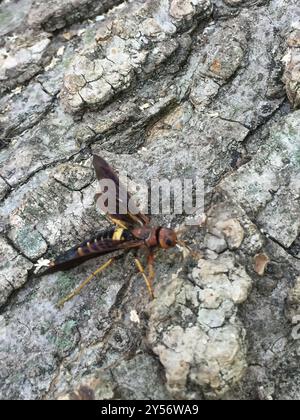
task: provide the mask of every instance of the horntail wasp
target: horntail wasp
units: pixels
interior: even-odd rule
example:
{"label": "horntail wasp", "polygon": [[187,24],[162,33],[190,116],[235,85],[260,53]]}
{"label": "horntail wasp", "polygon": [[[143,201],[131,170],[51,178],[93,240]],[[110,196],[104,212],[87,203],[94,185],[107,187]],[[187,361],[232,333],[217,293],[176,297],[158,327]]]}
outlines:
{"label": "horntail wasp", "polygon": [[[169,249],[178,245],[187,248],[185,244],[178,240],[177,233],[173,230],[169,228],[159,226],[153,227],[150,224],[150,220],[146,215],[142,214],[132,202],[131,196],[126,190],[113,170],[105,160],[98,156],[94,155],[93,159],[93,163],[98,181],[109,180],[115,184],[116,213],[106,215],[114,226],[100,232],[92,238],[58,256],[55,260],[49,262],[47,270],[41,275],[52,273],[58,271],[64,271],[77,266],[90,259],[94,258],[122,250],[129,250],[143,248],[147,252],[148,271],[148,275],[139,259],[135,256],[135,264],[144,279],[151,298],[155,298],[152,285],[155,276],[154,265],[154,252],[156,248]],[[68,301],[78,294],[92,279],[111,265],[117,257],[113,256],[104,264],[95,271],[69,295],[59,302],[58,306],[62,306]],[[120,214],[119,209],[125,200],[131,203],[130,207],[131,213],[127,207],[127,212]],[[107,209],[101,208],[101,200],[97,199],[97,203],[102,212]],[[96,195],[96,198],[100,197],[101,193]]]}

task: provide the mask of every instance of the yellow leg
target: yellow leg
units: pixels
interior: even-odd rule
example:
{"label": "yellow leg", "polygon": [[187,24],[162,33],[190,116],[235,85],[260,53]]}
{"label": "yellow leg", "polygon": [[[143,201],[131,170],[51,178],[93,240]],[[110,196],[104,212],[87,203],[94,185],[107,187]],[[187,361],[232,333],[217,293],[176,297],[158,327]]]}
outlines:
{"label": "yellow leg", "polygon": [[152,299],[154,299],[154,295],[152,286],[151,282],[148,278],[145,273],[145,271],[139,259],[135,258],[135,262],[136,266],[137,267],[139,271],[142,275],[144,279],[149,293]]}
{"label": "yellow leg", "polygon": [[117,219],[116,219],[109,215],[107,215],[108,220],[117,226],[124,229],[128,229],[127,228],[126,224]]}
{"label": "yellow leg", "polygon": [[110,266],[113,262],[115,258],[112,258],[109,260],[95,271],[83,282],[79,285],[80,286],[73,291],[73,292],[63,299],[58,303],[58,307],[63,307],[65,303],[69,301],[74,297],[79,294],[84,287],[96,276]]}
{"label": "yellow leg", "polygon": [[149,279],[151,286],[153,282],[155,277],[154,262],[154,254],[152,250],[149,253],[148,257],[148,261]]}

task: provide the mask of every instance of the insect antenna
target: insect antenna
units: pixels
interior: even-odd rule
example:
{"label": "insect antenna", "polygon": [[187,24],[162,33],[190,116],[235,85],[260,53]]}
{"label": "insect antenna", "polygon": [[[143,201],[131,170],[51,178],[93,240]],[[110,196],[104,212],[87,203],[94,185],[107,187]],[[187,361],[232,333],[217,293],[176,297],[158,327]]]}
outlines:
{"label": "insect antenna", "polygon": [[193,257],[194,259],[198,259],[201,258],[201,254],[200,253],[193,250],[192,249],[191,247],[187,245],[185,241],[179,240],[177,242],[177,246],[180,250],[182,248],[187,251],[187,253]]}

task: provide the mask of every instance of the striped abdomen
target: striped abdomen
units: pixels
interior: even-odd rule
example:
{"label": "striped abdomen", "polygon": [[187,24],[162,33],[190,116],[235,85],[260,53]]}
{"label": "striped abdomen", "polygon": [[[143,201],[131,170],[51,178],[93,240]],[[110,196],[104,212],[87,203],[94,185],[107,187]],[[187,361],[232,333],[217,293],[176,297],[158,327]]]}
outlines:
{"label": "striped abdomen", "polygon": [[132,234],[127,230],[116,227],[114,227],[103,231],[101,231],[94,237],[68,250],[56,258],[51,264],[52,269],[64,270],[70,268],[98,255],[104,255],[114,251],[114,244],[117,241],[129,241],[133,239]]}

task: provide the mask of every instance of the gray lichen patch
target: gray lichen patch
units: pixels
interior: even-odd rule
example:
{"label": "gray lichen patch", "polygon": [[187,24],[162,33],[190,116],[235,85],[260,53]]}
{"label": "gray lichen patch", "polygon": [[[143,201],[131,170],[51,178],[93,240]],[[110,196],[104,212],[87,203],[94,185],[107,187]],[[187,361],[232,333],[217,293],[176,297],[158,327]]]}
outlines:
{"label": "gray lichen patch", "polygon": [[216,227],[218,229],[222,232],[225,238],[228,245],[229,249],[234,250],[240,248],[243,242],[245,234],[243,229],[238,220],[234,219],[228,219],[230,220],[221,221],[217,222]]}
{"label": "gray lichen patch", "polygon": [[186,281],[178,272],[160,293],[158,299],[151,305],[149,339],[154,352],[158,355],[166,371],[167,386],[174,398],[197,398],[197,392],[186,392],[186,386],[187,382],[193,383],[194,387],[202,390],[207,397],[220,397],[235,383],[242,378],[247,364],[246,359],[246,346],[243,329],[236,317],[237,305],[246,300],[251,288],[251,280],[243,267],[236,266],[233,255],[228,253],[218,259],[210,260],[200,260],[192,275],[193,282]]}
{"label": "gray lichen patch", "polygon": [[3,305],[11,294],[14,291],[22,287],[26,283],[28,275],[28,271],[33,267],[32,263],[23,257],[18,254],[7,242],[4,238],[0,237],[0,269],[1,273],[0,282],[0,305]]}

